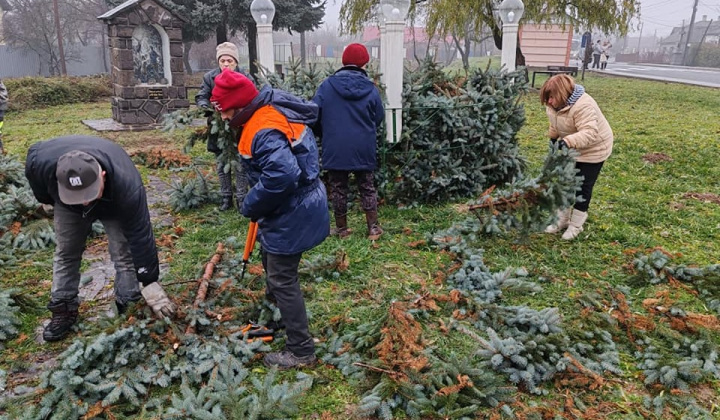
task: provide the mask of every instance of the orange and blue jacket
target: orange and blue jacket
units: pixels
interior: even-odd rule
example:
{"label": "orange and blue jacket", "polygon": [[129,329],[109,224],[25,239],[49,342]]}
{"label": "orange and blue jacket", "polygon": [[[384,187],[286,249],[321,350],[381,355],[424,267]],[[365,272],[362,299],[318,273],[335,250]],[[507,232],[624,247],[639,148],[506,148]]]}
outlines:
{"label": "orange and blue jacket", "polygon": [[317,106],[313,103],[301,100],[286,92],[265,86],[254,100],[232,122],[233,126],[242,126],[242,133],[237,147],[247,176],[252,187],[246,196],[241,209],[243,215],[258,222],[258,239],[266,252],[275,254],[290,255],[301,253],[321,243],[329,233],[329,215],[325,187],[319,178],[320,170],[318,150],[315,138],[310,127],[317,119]]}

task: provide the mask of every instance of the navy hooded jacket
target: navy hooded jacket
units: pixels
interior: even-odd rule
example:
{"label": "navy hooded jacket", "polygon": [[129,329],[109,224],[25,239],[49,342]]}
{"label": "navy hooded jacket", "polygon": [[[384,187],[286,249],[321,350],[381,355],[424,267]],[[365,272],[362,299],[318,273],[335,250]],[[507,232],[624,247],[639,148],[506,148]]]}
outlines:
{"label": "navy hooded jacket", "polygon": [[365,71],[357,66],[345,66],[329,77],[321,84],[313,99],[320,109],[320,115],[315,128],[316,133],[321,136],[322,146],[322,165],[324,170],[365,171],[374,171],[377,167],[376,151],[377,147],[377,129],[384,119],[384,107],[378,90]]}
{"label": "navy hooded jacket", "polygon": [[[318,150],[314,135],[308,127],[317,120],[317,107],[314,103],[303,101],[286,92],[265,85],[254,100],[231,120],[230,124],[235,127],[244,126],[239,147],[247,177],[252,187],[245,198],[242,207],[242,215],[258,222],[258,238],[264,250],[272,254],[289,255],[301,253],[321,243],[329,234],[329,216],[326,189],[319,177],[320,170]],[[296,138],[288,138],[284,131],[288,126],[288,122],[300,127]],[[279,117],[273,120],[276,124],[259,116],[267,112]],[[253,127],[263,126],[253,134]],[[245,145],[246,135],[250,144]]]}

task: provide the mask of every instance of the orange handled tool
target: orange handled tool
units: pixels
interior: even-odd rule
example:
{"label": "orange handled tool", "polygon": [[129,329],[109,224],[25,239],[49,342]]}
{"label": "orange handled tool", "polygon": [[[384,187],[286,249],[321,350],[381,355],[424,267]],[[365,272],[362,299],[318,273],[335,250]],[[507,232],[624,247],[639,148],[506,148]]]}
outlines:
{"label": "orange handled tool", "polygon": [[243,279],[247,264],[248,264],[250,256],[254,248],[256,240],[258,226],[257,222],[253,222],[251,221],[249,225],[243,256],[242,263],[241,280]]}

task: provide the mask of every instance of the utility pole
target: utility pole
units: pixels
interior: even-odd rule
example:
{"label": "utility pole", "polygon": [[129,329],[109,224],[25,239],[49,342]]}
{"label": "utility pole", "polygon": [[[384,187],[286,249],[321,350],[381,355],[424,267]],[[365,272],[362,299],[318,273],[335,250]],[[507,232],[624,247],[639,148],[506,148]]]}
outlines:
{"label": "utility pole", "polygon": [[642,37],[642,33],[644,25],[642,22],[640,25],[640,29],[638,41],[638,48],[637,46],[638,54],[638,58],[637,62],[640,62],[641,45]]}
{"label": "utility pole", "polygon": [[686,60],[688,48],[691,42],[691,38],[697,10],[698,2],[700,0],[695,0],[691,17],[691,20],[689,26],[687,40],[684,46],[683,53],[682,65],[685,66],[686,64]]}
{"label": "utility pole", "polygon": [[59,54],[60,68],[62,76],[67,76],[67,72],[64,51],[63,44],[63,40],[61,28],[59,11],[58,4],[58,0],[53,0],[54,16],[55,24],[57,35]]}

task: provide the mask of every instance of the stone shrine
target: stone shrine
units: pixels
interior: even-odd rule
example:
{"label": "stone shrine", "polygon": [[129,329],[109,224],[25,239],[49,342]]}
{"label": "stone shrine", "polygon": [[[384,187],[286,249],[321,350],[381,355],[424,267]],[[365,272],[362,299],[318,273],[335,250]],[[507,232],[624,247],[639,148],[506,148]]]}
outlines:
{"label": "stone shrine", "polygon": [[98,17],[108,24],[108,39],[111,61],[111,79],[113,94],[111,100],[113,120],[123,125],[138,126],[158,124],[166,113],[190,107],[185,86],[183,58],[182,27],[187,19],[165,8],[154,0],[129,0]]}

